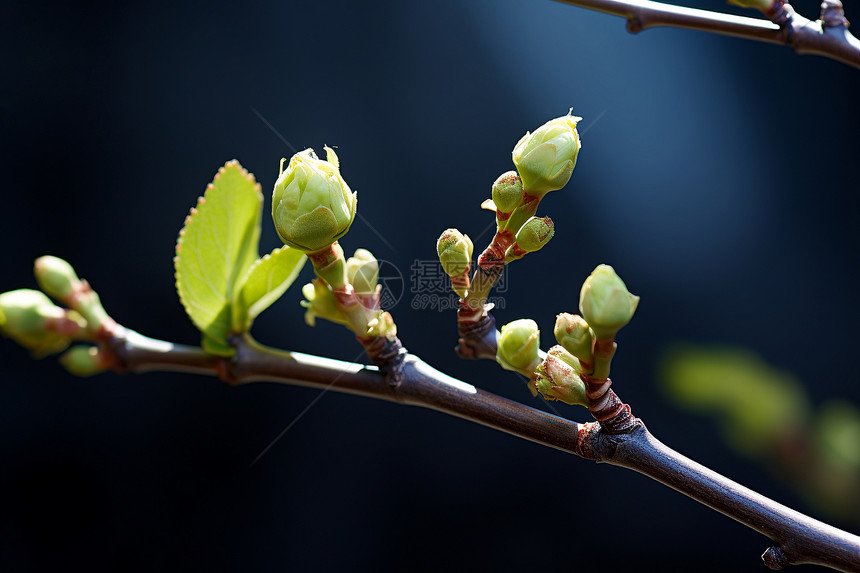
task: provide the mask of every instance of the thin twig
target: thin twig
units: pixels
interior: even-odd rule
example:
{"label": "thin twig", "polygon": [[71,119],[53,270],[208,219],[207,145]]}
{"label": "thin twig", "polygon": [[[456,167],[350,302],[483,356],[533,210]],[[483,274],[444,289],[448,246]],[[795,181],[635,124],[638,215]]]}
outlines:
{"label": "thin twig", "polygon": [[847,30],[847,22],[842,15],[841,3],[830,0],[822,5],[822,16],[820,20],[812,21],[796,13],[789,5],[785,6],[787,16],[780,25],[763,19],[738,16],[672,5],[646,0],[555,0],[564,3],[626,18],[627,29],[632,33],[659,26],[675,27],[708,32],[791,46],[798,54],[814,54],[828,57],[860,69],[860,41]]}
{"label": "thin twig", "polygon": [[396,371],[385,374],[377,368],[298,353],[280,351],[262,346],[248,336],[233,341],[238,353],[231,359],[207,355],[202,349],[153,340],[119,326],[109,344],[120,370],[130,372],[162,370],[191,372],[214,375],[234,384],[268,381],[323,388],[434,409],[589,459],[633,469],[667,485],[739,521],[772,539],[776,543],[761,556],[769,567],[778,568],[791,564],[809,563],[860,573],[860,538],[806,516],[756,493],[677,453],[654,438],[638,419],[627,433],[611,434],[603,430],[599,423],[579,424],[498,396],[441,373],[414,356],[405,354]]}

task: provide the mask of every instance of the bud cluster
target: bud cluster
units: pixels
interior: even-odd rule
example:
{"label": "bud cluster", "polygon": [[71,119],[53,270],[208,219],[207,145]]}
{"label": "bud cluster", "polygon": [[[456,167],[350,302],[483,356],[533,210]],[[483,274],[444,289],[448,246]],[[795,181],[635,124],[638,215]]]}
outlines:
{"label": "bud cluster", "polygon": [[295,154],[290,160],[286,169],[282,169],[273,189],[272,215],[278,234],[284,243],[307,253],[317,277],[303,287],[302,292],[306,300],[300,303],[306,308],[305,321],[313,327],[318,317],[346,326],[362,339],[384,336],[392,338],[396,335],[396,328],[390,315],[380,309],[378,277],[379,265],[375,257],[366,249],[357,249],[352,257],[346,259],[342,248],[337,241],[347,233],[356,215],[357,193],[353,192],[341,176],[339,158],[331,148],[325,146],[326,160],[319,159],[311,148]]}
{"label": "bud cluster", "polygon": [[390,314],[381,309],[379,297],[381,288],[378,282],[378,262],[371,252],[365,249],[357,249],[351,258],[344,260],[343,250],[336,241],[327,251],[314,253],[310,256],[318,277],[303,287],[302,292],[306,300],[300,303],[307,309],[305,319],[308,325],[314,326],[318,317],[346,326],[363,340],[383,336],[393,339],[396,334],[396,327]]}
{"label": "bud cluster", "polygon": [[480,283],[470,284],[469,275],[473,246],[467,236],[454,229],[445,230],[437,241],[437,251],[445,272],[451,279],[453,289],[465,302],[459,315],[461,320],[469,321],[479,318],[489,291],[505,265],[544,247],[554,236],[554,224],[550,218],[536,216],[538,206],[545,193],[563,188],[571,177],[581,145],[576,125],[582,119],[568,114],[543,124],[534,133],[528,132],[518,141],[512,152],[512,159],[516,169],[502,174],[494,182],[491,189],[491,199],[484,201],[481,207],[495,212],[497,228],[494,238],[478,259],[478,265],[487,274]]}
{"label": "bud cluster", "polygon": [[547,399],[588,406],[605,394],[609,386],[608,377],[610,364],[616,346],[613,340],[619,329],[629,322],[634,313],[639,299],[628,291],[625,285],[609,265],[599,265],[588,278],[581,289],[580,304],[581,316],[562,312],[557,317],[553,333],[559,345],[552,348],[531,377],[534,388]]}
{"label": "bud cluster", "polygon": [[[99,343],[103,334],[114,324],[102,307],[97,295],[86,282],[79,279],[73,268],[65,261],[56,257],[44,256],[36,260],[33,271],[42,290],[20,289],[0,294],[0,332],[31,351],[34,357],[41,357],[62,352],[74,341],[82,340]],[[75,346],[60,357],[60,361],[71,373],[86,376],[108,369],[111,365],[107,356],[94,346]],[[64,308],[55,304],[47,295],[51,296],[70,308]]]}

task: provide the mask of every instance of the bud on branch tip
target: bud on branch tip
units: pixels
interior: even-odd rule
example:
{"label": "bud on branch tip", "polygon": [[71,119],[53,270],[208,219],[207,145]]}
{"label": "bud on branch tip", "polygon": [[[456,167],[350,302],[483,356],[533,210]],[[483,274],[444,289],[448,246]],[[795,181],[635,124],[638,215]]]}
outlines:
{"label": "bud on branch tip", "polygon": [[64,301],[74,292],[80,288],[80,280],[71,265],[64,260],[53,256],[41,256],[34,263],[34,273],[38,283],[44,292],[60,301]]}
{"label": "bud on branch tip", "polygon": [[65,349],[71,341],[66,334],[57,331],[57,327],[65,320],[73,321],[80,328],[85,328],[85,323],[80,316],[72,311],[67,311],[57,306],[42,292],[29,289],[21,289],[0,294],[0,332],[32,351],[34,356],[40,357],[59,352]]}
{"label": "bud on branch tip", "polygon": [[456,229],[451,228],[443,232],[437,241],[437,254],[444,271],[452,280],[452,288],[461,298],[465,298],[469,283],[468,274],[470,269],[473,252],[473,244],[470,238]]}
{"label": "bud on branch tip", "polygon": [[582,118],[569,114],[552,120],[539,127],[534,133],[527,132],[516,145],[512,153],[512,159],[522,180],[522,184],[526,193],[540,198],[548,192],[560,189],[566,185],[572,174],[581,145],[580,139],[576,128],[577,124]]}
{"label": "bud on branch tip", "polygon": [[295,154],[290,160],[286,169],[281,172],[274,186],[272,213],[277,232],[285,244],[306,252],[314,252],[325,248],[346,234],[355,217],[357,200],[357,194],[352,192],[340,174],[338,157],[332,149],[325,147],[328,160],[320,160],[310,148]]}
{"label": "bud on branch tip", "polygon": [[539,330],[537,324],[532,319],[519,319],[507,324],[502,327],[498,340],[497,351],[497,361],[504,369],[521,372],[529,376],[539,362],[539,351],[540,345]]}
{"label": "bud on branch tip", "polygon": [[638,305],[639,297],[631,294],[625,284],[610,265],[600,264],[591,274],[583,284],[580,295],[580,311],[598,340],[611,340],[620,329],[630,321]]}

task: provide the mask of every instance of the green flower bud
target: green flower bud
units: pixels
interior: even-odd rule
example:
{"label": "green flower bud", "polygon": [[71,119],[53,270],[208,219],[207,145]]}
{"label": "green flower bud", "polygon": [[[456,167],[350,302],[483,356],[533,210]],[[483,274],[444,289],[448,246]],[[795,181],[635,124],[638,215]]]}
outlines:
{"label": "green flower bud", "polygon": [[66,319],[66,312],[61,308],[53,304],[45,294],[39,291],[27,289],[21,289],[0,294],[0,332],[32,351],[34,355],[39,357],[59,352],[66,348],[71,341],[68,337],[50,329],[51,324]]}
{"label": "green flower bud", "polygon": [[593,363],[593,356],[594,334],[585,320],[580,316],[567,313],[561,313],[557,317],[554,329],[554,335],[558,343],[572,355],[578,359],[583,361],[589,365]]}
{"label": "green flower bud", "polygon": [[302,293],[307,300],[301,301],[301,305],[308,309],[305,315],[305,321],[310,326],[315,326],[315,320],[317,316],[338,324],[346,324],[347,320],[338,309],[335,297],[329,286],[323,280],[317,279],[313,279],[311,283],[305,284],[302,289]]}
{"label": "green flower bud", "polygon": [[59,361],[66,369],[70,373],[76,376],[85,377],[91,376],[105,371],[109,369],[109,364],[97,347],[93,346],[75,346],[59,357]]}
{"label": "green flower bud", "polygon": [[519,319],[503,326],[497,342],[497,362],[505,369],[515,371],[532,371],[540,361],[538,356],[540,347],[539,330],[537,324],[532,319]]}
{"label": "green flower bud", "polygon": [[563,348],[559,346],[555,346],[548,351],[547,356],[537,368],[531,378],[531,382],[538,392],[546,399],[550,401],[557,400],[573,405],[580,405],[587,406],[586,386],[580,377],[578,367],[578,360]]}
{"label": "green flower bud", "polygon": [[561,189],[570,180],[581,145],[576,127],[581,118],[569,115],[551,120],[540,127],[533,133],[527,132],[516,145],[512,154],[513,161],[521,178],[526,193],[540,197],[550,191]]}
{"label": "green flower bud", "polygon": [[552,221],[549,217],[542,218],[532,217],[516,232],[516,242],[523,251],[530,252],[534,252],[539,250],[548,243],[550,239],[554,236],[554,225]]}
{"label": "green flower bud", "polygon": [[327,247],[346,233],[353,221],[356,212],[357,194],[351,191],[339,172],[339,161],[333,150],[325,146],[328,161],[320,160],[310,148],[296,154],[292,157],[286,170],[281,173],[274,186],[272,214],[278,234],[285,244],[306,252],[315,252]]}
{"label": "green flower bud", "polygon": [[473,245],[468,235],[462,234],[456,229],[446,229],[439,238],[437,242],[437,252],[444,271],[450,277],[458,276],[468,272],[470,266],[473,253]]}
{"label": "green flower bud", "polygon": [[492,187],[492,200],[496,210],[502,213],[510,213],[521,203],[523,196],[523,186],[522,181],[516,171],[510,171],[501,175],[494,183]]}
{"label": "green flower bud", "polygon": [[580,312],[599,340],[612,339],[619,330],[630,321],[638,305],[639,297],[631,294],[624,283],[610,265],[601,264],[592,273],[583,284],[580,296]]}
{"label": "green flower bud", "polygon": [[349,283],[351,283],[356,293],[360,295],[373,295],[376,291],[378,280],[378,262],[372,254],[367,249],[357,249],[353,256],[346,260],[346,271]]}
{"label": "green flower bud", "polygon": [[505,253],[505,263],[522,258],[526,253],[538,251],[547,244],[554,235],[554,224],[550,218],[530,217],[517,232],[515,238],[515,243],[508,248]]}
{"label": "green flower bud", "polygon": [[64,300],[80,287],[81,282],[71,265],[63,259],[51,256],[43,256],[35,260],[34,271],[39,286],[48,294],[59,300]]}

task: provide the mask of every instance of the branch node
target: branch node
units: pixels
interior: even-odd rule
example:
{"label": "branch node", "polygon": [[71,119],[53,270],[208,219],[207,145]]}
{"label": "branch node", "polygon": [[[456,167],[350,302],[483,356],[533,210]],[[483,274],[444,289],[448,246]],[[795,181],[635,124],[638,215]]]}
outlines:
{"label": "branch node", "polygon": [[773,570],[781,570],[790,564],[788,558],[783,550],[780,546],[771,546],[762,554],[762,560],[767,567]]}
{"label": "branch node", "polygon": [[775,0],[771,8],[765,12],[765,15],[774,23],[781,27],[783,27],[786,23],[790,21],[794,13],[793,7],[789,3],[784,0]]}
{"label": "branch node", "polygon": [[845,16],[842,2],[839,0],[823,0],[821,4],[821,9],[820,16],[823,28],[840,28],[838,27],[848,28],[850,23]]}
{"label": "branch node", "polygon": [[484,358],[496,360],[496,338],[495,319],[491,314],[487,314],[474,322],[464,322],[458,321],[458,332],[460,336],[458,345],[455,349],[459,357],[465,359],[479,359]]}
{"label": "branch node", "polygon": [[626,28],[629,33],[633,34],[637,34],[642,31],[643,27],[641,20],[635,16],[629,17],[626,22]]}
{"label": "branch node", "polygon": [[238,386],[240,382],[235,370],[235,357],[219,357],[216,363],[216,372],[219,379],[231,386]]}
{"label": "branch node", "polygon": [[99,336],[99,347],[104,350],[112,369],[119,374],[126,374],[128,371],[128,366],[125,359],[125,347],[127,330],[114,322],[114,327],[110,330],[110,334],[108,338],[103,339]]}
{"label": "branch node", "polygon": [[402,345],[399,338],[390,339],[383,336],[368,339],[358,339],[363,345],[368,356],[375,364],[379,366],[380,371],[384,376],[389,387],[394,391],[399,386],[402,380],[402,364],[408,352]]}

